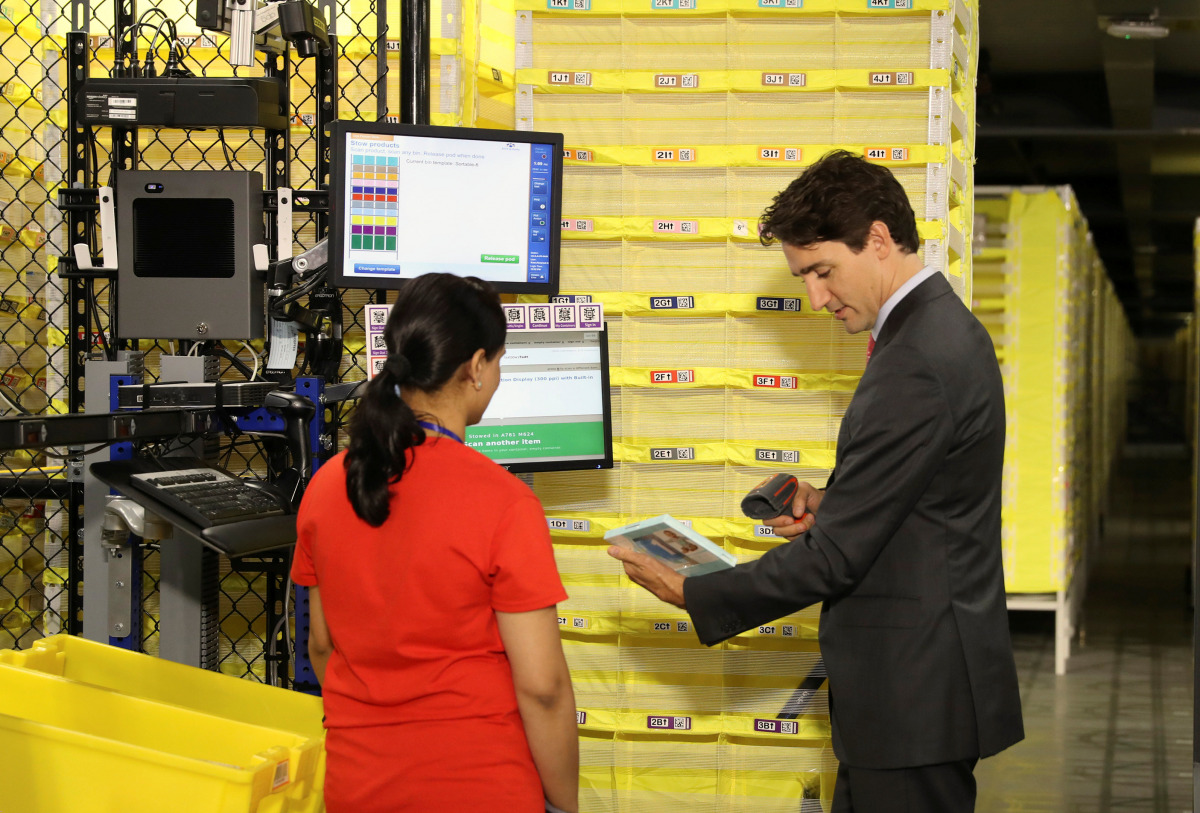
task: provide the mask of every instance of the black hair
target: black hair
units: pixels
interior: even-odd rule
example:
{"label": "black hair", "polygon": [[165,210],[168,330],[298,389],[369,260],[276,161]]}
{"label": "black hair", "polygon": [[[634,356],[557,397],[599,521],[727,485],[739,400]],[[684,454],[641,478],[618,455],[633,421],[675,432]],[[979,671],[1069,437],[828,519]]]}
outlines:
{"label": "black hair", "polygon": [[425,432],[412,408],[399,396],[401,386],[431,393],[443,387],[460,367],[482,349],[489,360],[503,347],[506,333],[506,320],[496,291],[483,280],[444,273],[426,273],[406,283],[400,291],[385,328],[384,337],[389,356],[359,402],[349,427],[349,442],[345,460],[347,494],[357,516],[376,528],[384,523],[390,512],[389,486],[399,481],[411,463],[412,449],[425,441]]}
{"label": "black hair", "polygon": [[895,243],[906,253],[917,253],[919,245],[915,216],[905,190],[888,169],[845,150],[835,150],[825,155],[805,171],[776,197],[760,218],[760,240],[765,246],[776,240],[793,246],[804,247],[825,241],[841,242],[857,253],[866,247],[871,224],[877,221],[886,224]]}

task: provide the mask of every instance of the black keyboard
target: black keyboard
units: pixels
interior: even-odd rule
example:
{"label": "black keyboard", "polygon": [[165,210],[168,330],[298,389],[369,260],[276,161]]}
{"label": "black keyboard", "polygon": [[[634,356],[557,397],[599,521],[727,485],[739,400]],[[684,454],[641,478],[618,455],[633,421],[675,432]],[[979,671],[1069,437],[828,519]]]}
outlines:
{"label": "black keyboard", "polygon": [[286,513],[277,496],[250,482],[211,468],[192,468],[157,472],[133,474],[129,480],[134,486],[202,527],[209,527]]}

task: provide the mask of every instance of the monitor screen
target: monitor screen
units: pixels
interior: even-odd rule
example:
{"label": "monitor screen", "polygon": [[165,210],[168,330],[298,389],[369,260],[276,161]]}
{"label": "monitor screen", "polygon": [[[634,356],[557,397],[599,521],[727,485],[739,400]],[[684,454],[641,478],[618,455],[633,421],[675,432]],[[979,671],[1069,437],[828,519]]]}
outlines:
{"label": "monitor screen", "polygon": [[466,443],[514,472],[612,468],[612,436],[606,331],[588,330],[555,331],[544,332],[509,332],[501,365],[501,382],[480,423],[466,428]]}
{"label": "monitor screen", "polygon": [[396,289],[406,280],[428,272],[446,272],[485,279],[502,292],[553,294],[558,293],[562,164],[562,134],[349,121],[338,121],[332,126],[330,250],[332,284],[343,288]]}

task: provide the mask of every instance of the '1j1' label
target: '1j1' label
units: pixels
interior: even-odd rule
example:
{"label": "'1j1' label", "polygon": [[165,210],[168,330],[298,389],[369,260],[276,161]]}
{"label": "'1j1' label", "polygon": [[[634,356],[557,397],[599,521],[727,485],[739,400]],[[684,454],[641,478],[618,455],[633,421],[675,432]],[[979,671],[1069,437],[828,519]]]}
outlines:
{"label": "'1j1' label", "polygon": [[591,9],[590,0],[547,0],[547,8],[551,10],[565,10],[586,11]]}

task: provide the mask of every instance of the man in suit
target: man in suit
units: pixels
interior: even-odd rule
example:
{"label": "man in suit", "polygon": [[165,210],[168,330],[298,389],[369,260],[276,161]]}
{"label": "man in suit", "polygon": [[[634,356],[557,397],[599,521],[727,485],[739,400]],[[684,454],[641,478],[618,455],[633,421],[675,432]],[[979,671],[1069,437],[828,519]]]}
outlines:
{"label": "man in suit", "polygon": [[1004,399],[1001,376],[989,336],[940,273],[920,261],[915,217],[903,189],[887,169],[841,150],[823,157],[783,191],[761,217],[763,243],[779,240],[791,273],[804,281],[811,306],[831,312],[851,334],[870,330],[872,354],[840,427],[834,470],[824,490],[802,483],[790,514],[767,522],[789,542],[732,569],[686,579],[647,555],[610,547],[630,577],[663,600],[688,610],[700,640],[707,646],[821,601],[820,645],[828,674],[833,747],[840,762],[832,809],[838,813],[959,813],[975,809],[975,762],[1023,739],[1020,700],[1007,620],[1000,542],[1001,482],[1005,437]]}

